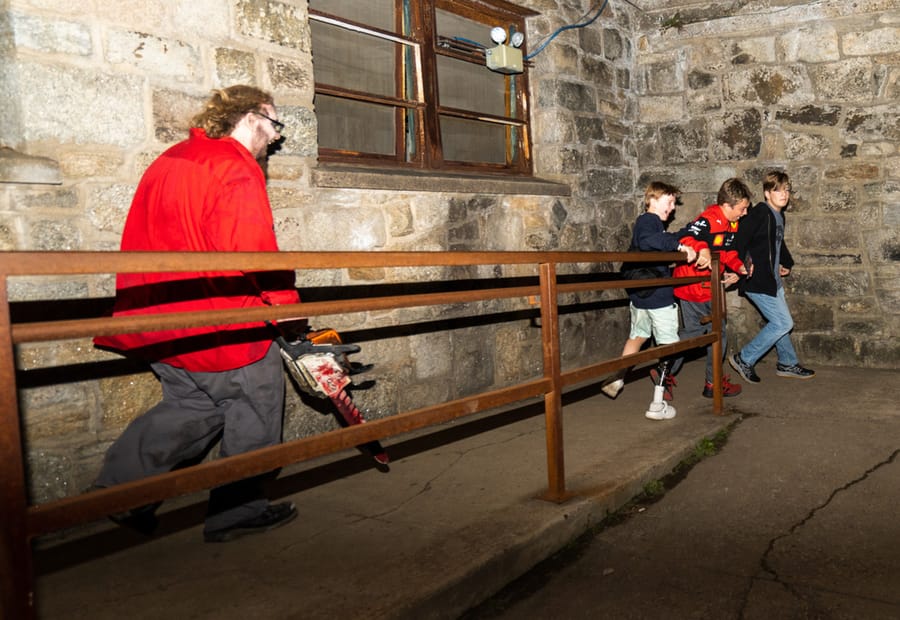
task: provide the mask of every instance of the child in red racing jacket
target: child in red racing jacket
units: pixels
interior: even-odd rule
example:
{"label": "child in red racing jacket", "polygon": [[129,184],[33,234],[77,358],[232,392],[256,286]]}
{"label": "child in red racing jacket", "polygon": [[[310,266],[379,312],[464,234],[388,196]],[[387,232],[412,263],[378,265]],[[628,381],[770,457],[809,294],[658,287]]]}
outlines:
{"label": "child in red racing jacket", "polygon": [[[735,236],[738,229],[738,220],[747,213],[752,193],[740,179],[732,178],[723,183],[717,195],[717,204],[709,205],[686,230],[687,234],[679,242],[697,251],[698,257],[693,264],[678,264],[672,277],[708,276],[712,251],[719,251],[720,267],[724,274],[722,281],[726,287],[736,283],[741,275],[747,275],[747,270],[734,247]],[[683,328],[679,335],[680,339],[691,338],[708,333],[711,329],[711,323],[702,324],[700,320],[711,314],[711,294],[710,285],[708,281],[674,287],[674,295],[679,299],[682,313]],[[711,398],[713,394],[712,373],[712,345],[708,345],[706,355],[706,381],[702,395]],[[741,392],[741,386],[728,382],[728,377],[723,377],[723,396],[735,396]],[[725,331],[723,325],[722,338],[723,359],[726,350]],[[675,365],[676,371],[681,365],[680,360]],[[731,272],[725,273],[726,266]]]}

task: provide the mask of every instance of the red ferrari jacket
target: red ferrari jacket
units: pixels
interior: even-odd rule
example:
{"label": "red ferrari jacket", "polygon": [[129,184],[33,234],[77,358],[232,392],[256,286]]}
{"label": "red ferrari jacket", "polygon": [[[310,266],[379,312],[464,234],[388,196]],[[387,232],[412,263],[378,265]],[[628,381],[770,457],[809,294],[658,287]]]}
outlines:
{"label": "red ferrari jacket", "polygon": [[[210,139],[202,129],[191,129],[189,139],[166,150],[146,171],[139,184],[126,221],[121,244],[121,251],[278,251],[263,170],[245,147],[232,138]],[[244,308],[272,304],[298,303],[293,272],[228,272],[118,273],[114,315],[148,314],[167,312]],[[215,372],[239,368],[263,358],[274,337],[261,322],[96,337],[94,344],[197,372]]]}
{"label": "red ferrari jacket", "polygon": [[[727,267],[738,274],[743,264],[735,248],[735,238],[738,228],[738,222],[729,222],[718,205],[710,205],[694,222],[684,230],[688,233],[680,240],[681,244],[689,246],[699,251],[706,248],[720,252],[720,263],[722,271]],[[708,281],[675,287],[673,292],[677,298],[693,302],[707,302],[712,299]],[[679,264],[674,270],[673,277],[708,276],[709,271],[698,269],[692,264]]]}

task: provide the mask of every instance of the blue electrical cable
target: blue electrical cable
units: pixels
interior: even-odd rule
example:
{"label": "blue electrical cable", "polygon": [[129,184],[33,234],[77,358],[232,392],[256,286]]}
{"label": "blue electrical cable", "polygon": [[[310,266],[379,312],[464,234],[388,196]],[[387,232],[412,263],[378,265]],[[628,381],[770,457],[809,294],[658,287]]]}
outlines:
{"label": "blue electrical cable", "polygon": [[487,48],[484,44],[483,44],[473,40],[462,37],[457,36],[452,38],[454,40],[470,44],[481,49]]}
{"label": "blue electrical cable", "polygon": [[602,13],[608,3],[608,0],[604,0],[603,4],[594,16],[588,22],[567,25],[558,29],[545,40],[530,54],[526,55],[525,59],[530,60],[539,53],[557,36],[564,31],[571,29],[585,27],[596,21]]}

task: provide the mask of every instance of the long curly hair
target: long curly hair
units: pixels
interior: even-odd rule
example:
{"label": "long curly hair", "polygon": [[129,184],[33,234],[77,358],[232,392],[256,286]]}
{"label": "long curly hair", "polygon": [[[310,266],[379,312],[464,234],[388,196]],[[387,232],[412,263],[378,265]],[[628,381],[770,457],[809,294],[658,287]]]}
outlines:
{"label": "long curly hair", "polygon": [[191,127],[202,128],[209,138],[219,138],[229,135],[243,116],[248,113],[260,109],[263,104],[274,105],[274,100],[271,94],[256,87],[245,85],[234,85],[221,89],[213,90],[210,98],[205,104],[203,110],[192,118]]}

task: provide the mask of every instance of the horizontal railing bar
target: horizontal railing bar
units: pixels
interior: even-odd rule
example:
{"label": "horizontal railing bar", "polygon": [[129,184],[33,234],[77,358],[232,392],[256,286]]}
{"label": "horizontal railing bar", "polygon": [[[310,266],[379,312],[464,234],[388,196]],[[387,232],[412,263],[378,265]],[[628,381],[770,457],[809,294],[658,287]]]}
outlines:
{"label": "horizontal railing bar", "polygon": [[0,276],[76,275],[80,274],[161,272],[208,271],[235,271],[234,266],[239,263],[244,271],[292,270],[392,267],[458,266],[510,264],[568,263],[633,262],[674,262],[683,260],[685,254],[678,252],[511,252],[503,251],[481,252],[363,252],[167,252],[23,252],[0,252]]}
{"label": "horizontal railing bar", "polygon": [[680,352],[710,344],[716,339],[717,335],[713,333],[682,340],[676,343],[654,347],[623,357],[597,363],[562,373],[561,378],[562,387],[569,387],[624,368],[628,368],[649,361],[665,358]]}
{"label": "horizontal railing bar", "polygon": [[13,343],[66,339],[87,336],[164,330],[176,328],[209,325],[222,325],[269,320],[297,319],[305,317],[434,305],[441,305],[513,297],[524,297],[538,294],[540,288],[536,285],[528,287],[517,287],[436,293],[316,302],[222,310],[138,315],[14,324],[11,328]]}
{"label": "horizontal railing bar", "polygon": [[281,467],[350,448],[377,439],[396,435],[543,395],[552,388],[550,379],[541,378],[508,387],[466,397],[453,401],[406,412],[258,450],[203,463],[195,466],[84,494],[29,507],[27,511],[27,531],[30,538],[105,517],[109,514],[169,498],[208,489],[233,480],[266,473]]}
{"label": "horizontal railing bar", "polygon": [[[74,338],[214,325],[221,325],[268,320],[281,320],[378,310],[472,302],[503,298],[539,296],[539,285],[487,289],[341,300],[223,310],[92,318],[12,324],[11,329],[12,343],[41,342]],[[558,286],[560,293],[568,293],[615,289],[624,287],[678,283],[682,284],[705,280],[701,277],[688,278],[620,281],[564,284]]]}

